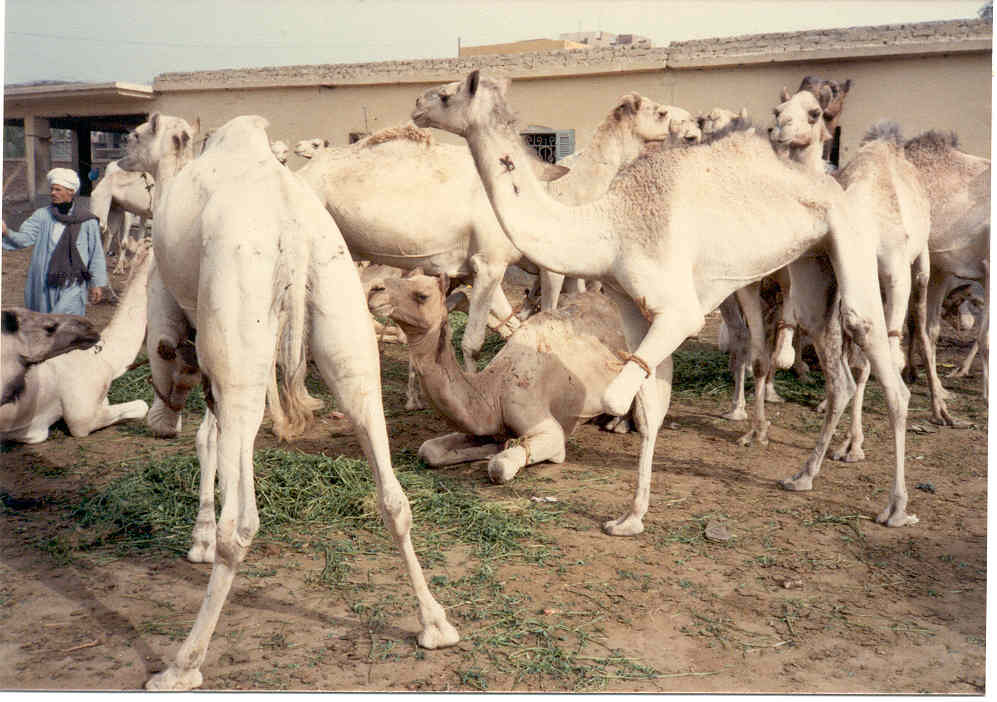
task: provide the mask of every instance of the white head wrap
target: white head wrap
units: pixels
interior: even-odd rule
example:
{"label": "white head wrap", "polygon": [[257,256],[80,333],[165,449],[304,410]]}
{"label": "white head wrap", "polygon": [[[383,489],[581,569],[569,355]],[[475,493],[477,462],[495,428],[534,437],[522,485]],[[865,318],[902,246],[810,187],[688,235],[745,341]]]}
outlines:
{"label": "white head wrap", "polygon": [[80,182],[78,174],[71,169],[65,168],[52,168],[47,175],[47,179],[50,186],[54,184],[62,186],[73,191],[74,193],[78,191],[80,187]]}

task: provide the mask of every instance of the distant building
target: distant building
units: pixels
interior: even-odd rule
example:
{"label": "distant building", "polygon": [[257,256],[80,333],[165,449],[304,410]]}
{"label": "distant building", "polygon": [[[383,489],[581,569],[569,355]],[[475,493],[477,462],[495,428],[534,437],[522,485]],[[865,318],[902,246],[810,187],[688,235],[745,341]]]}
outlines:
{"label": "distant building", "polygon": [[459,57],[499,54],[509,54],[530,53],[576,49],[585,49],[590,47],[582,43],[562,39],[556,40],[542,38],[501,44],[469,46],[460,46],[459,51]]}
{"label": "distant building", "polygon": [[575,42],[590,47],[612,47],[629,46],[643,48],[647,48],[652,46],[651,40],[646,37],[634,34],[617,34],[601,31],[591,31],[587,32],[565,33],[559,34],[559,39]]}

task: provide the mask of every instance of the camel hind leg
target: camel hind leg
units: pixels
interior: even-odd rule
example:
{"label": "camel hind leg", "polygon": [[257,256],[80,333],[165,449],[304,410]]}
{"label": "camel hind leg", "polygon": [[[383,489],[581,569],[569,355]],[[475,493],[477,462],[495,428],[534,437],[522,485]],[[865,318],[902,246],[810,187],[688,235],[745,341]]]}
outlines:
{"label": "camel hind leg", "polygon": [[893,484],[888,505],[877,517],[877,522],[893,527],[917,523],[917,517],[906,513],[908,498],[905,482],[905,456],[906,422],[910,393],[902,381],[891,352],[879,289],[875,255],[868,243],[859,236],[841,212],[832,210],[830,214],[831,229],[835,237],[831,253],[841,297],[841,318],[844,330],[860,347],[872,364],[872,369],[883,389],[888,409],[889,423],[894,436],[895,459]]}
{"label": "camel hind leg", "polygon": [[492,482],[500,484],[508,482],[513,479],[520,469],[526,466],[546,461],[557,463],[563,462],[565,457],[565,436],[563,428],[552,416],[547,416],[540,421],[533,423],[517,437],[507,442],[505,449],[491,458],[488,464],[488,474]]}
{"label": "camel hind leg", "polygon": [[742,317],[740,307],[734,295],[730,295],[722,302],[719,309],[729,334],[728,350],[730,371],[733,377],[734,385],[731,409],[721,415],[723,418],[734,421],[744,420],[748,418],[745,399],[745,384],[748,350],[747,327]]}
{"label": "camel hind leg", "polygon": [[411,541],[411,511],[409,503],[393,471],[382,401],[378,352],[373,330],[366,318],[366,304],[356,269],[347,257],[323,256],[316,251],[316,259],[330,261],[311,274],[311,333],[313,358],[327,385],[333,393],[338,406],[350,420],[374,475],[379,513],[401,554],[419,603],[419,615],[422,627],[417,640],[422,647],[432,649],[453,645],[459,640],[459,633],[447,620],[445,612],[430,593]]}
{"label": "camel hind leg", "polygon": [[501,450],[501,445],[470,434],[457,432],[427,440],[421,445],[418,451],[418,457],[432,467],[439,467],[458,464],[480,460],[489,459]]}

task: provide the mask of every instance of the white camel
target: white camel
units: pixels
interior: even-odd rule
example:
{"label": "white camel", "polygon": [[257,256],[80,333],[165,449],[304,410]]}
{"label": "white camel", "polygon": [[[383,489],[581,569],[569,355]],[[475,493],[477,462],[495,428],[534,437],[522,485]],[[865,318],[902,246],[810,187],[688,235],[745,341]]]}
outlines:
{"label": "white camel", "polygon": [[[931,208],[931,231],[929,241],[931,266],[927,305],[928,347],[925,352],[925,362],[933,405],[933,421],[940,423],[952,423],[944,401],[947,393],[941,385],[936,366],[936,345],[940,329],[941,309],[950,284],[950,276],[979,281],[984,288],[984,308],[977,332],[977,346],[983,362],[983,397],[988,397],[989,259],[990,219],[990,160],[959,151],[955,135],[931,130],[907,141],[904,146],[907,159],[914,165],[928,194]],[[916,376],[908,346],[907,378],[912,382]]]}
{"label": "white camel", "polygon": [[[524,466],[545,461],[560,463],[565,459],[565,440],[579,423],[603,413],[601,395],[622,365],[619,359],[626,349],[619,313],[607,296],[593,291],[565,296],[556,310],[532,316],[514,333],[486,368],[473,375],[460,370],[451,342],[446,299],[449,284],[444,275],[437,279],[414,272],[406,277],[385,280],[386,291],[379,296],[380,305],[406,332],[411,360],[432,405],[459,431],[423,442],[418,455],[433,467],[489,458],[488,475],[497,484],[510,481]],[[667,409],[671,392],[670,362],[667,358],[665,371],[656,388],[661,405]],[[642,436],[648,427],[638,424]]]}
{"label": "white camel", "polygon": [[0,438],[32,444],[45,441],[53,424],[63,418],[73,437],[84,437],[95,431],[128,419],[139,419],[145,416],[149,408],[145,401],[137,400],[111,405],[106,396],[112,381],[126,373],[142,346],[146,330],[147,282],[154,263],[150,247],[147,242],[137,252],[129,280],[111,320],[100,334],[98,346],[92,349],[73,351],[51,359],[37,366],[27,375],[25,391],[16,402],[0,407]]}
{"label": "white camel", "polygon": [[281,165],[286,165],[290,154],[290,150],[286,143],[281,140],[276,140],[271,143],[271,151]]}
{"label": "white camel", "polygon": [[[411,509],[392,469],[381,395],[378,352],[357,270],[336,226],[312,191],[271,156],[264,117],[238,116],[214,132],[195,161],[192,148],[194,129],[180,118],[154,114],[129,135],[123,168],[153,172],[161,186],[155,207],[153,242],[157,255],[157,285],[149,288],[159,299],[149,310],[166,309],[173,313],[149,322],[150,346],[155,349],[170,324],[181,318],[196,330],[196,360],[204,378],[208,408],[197,434],[201,501],[190,559],[214,562],[210,581],[194,626],[169,668],[147,681],[149,689],[189,689],[202,684],[200,667],[235,574],[260,526],[254,491],[253,447],[278,363],[283,369],[280,397],[271,399],[271,413],[289,436],[301,431],[311,416],[303,383],[306,370],[305,338],[310,339],[310,355],[353,427],[374,472],[378,509],[401,554],[418,599],[422,629],[417,639],[424,648],[454,645],[460,637],[429,590],[410,539]],[[216,470],[223,499],[219,518],[215,521],[214,494]],[[149,365],[167,367],[166,380],[173,362],[152,353]],[[188,331],[174,328],[166,344]],[[154,382],[162,382],[164,373],[154,372]],[[157,391],[169,397],[169,387]]]}
{"label": "white camel", "polygon": [[[892,355],[898,371],[904,367],[904,356],[901,346],[902,329],[909,303],[913,306],[917,333],[922,346],[928,344],[926,324],[927,308],[927,290],[930,262],[928,239],[931,223],[928,196],[913,165],[905,159],[899,126],[893,122],[882,121],[871,127],[863,139],[859,150],[847,165],[833,174],[845,189],[846,198],[856,211],[864,213],[866,222],[865,233],[875,243],[877,264]],[[802,91],[790,97],[784,89],[783,102],[776,108],[777,126],[769,133],[775,143],[787,144],[790,158],[809,163],[809,169],[823,173],[823,160],[819,157],[824,144],[813,136],[821,124],[809,121],[817,101],[809,91]],[[832,454],[832,458],[848,461],[864,460],[862,420],[862,404],[870,370],[869,360],[859,353],[852,359],[858,371],[858,383],[853,405],[851,425],[843,444]],[[825,267],[813,266],[813,270],[830,277]],[[911,301],[912,286],[916,293]]]}
{"label": "white camel", "polygon": [[[467,147],[439,143],[427,132],[408,124],[383,130],[345,148],[321,148],[297,174],[314,189],[339,227],[354,258],[407,269],[422,268],[426,273],[464,280],[473,279],[467,324],[461,343],[466,370],[472,372],[485,336],[489,309],[511,333],[519,323],[500,286],[508,265],[529,263],[499,226]],[[614,127],[596,133],[605,135],[606,146],[590,145],[594,153],[606,152],[619,159],[636,152],[644,142],[668,138],[671,121],[655,102],[633,95],[625,96],[607,118]],[[521,159],[521,167],[540,170],[548,180],[564,174],[567,169],[542,162],[532,152],[529,159]],[[619,162],[603,168],[607,183],[615,175]],[[545,291],[542,309],[552,309],[555,301]],[[554,290],[550,282],[544,283],[543,291]]]}
{"label": "white camel", "polygon": [[104,175],[94,187],[90,197],[90,209],[98,218],[103,234],[103,244],[105,252],[111,253],[112,245],[116,247],[118,259],[114,271],[116,273],[123,271],[128,259],[134,257],[138,243],[129,235],[137,217],[140,237],[145,237],[146,222],[151,219],[155,182],[151,174],[127,172],[120,168],[116,160],[107,164]]}
{"label": "white camel", "polygon": [[905,428],[909,394],[892,362],[878,287],[874,247],[859,229],[841,188],[831,177],[816,176],[779,158],[766,138],[740,132],[708,145],[672,148],[640,158],[619,174],[604,197],[577,207],[568,207],[550,198],[528,167],[519,167],[526,155],[505,97],[508,81],[483,79],[476,70],[463,81],[430,90],[418,99],[412,117],[419,126],[434,126],[465,137],[500,223],[520,250],[539,265],[564,274],[603,281],[619,303],[630,357],[602,397],[604,412],[619,416],[627,411],[637,395],[634,413],[649,431],[641,446],[636,494],[628,514],[603,526],[610,535],[640,534],[648,506],[654,439],[665,413],[650,375],[663,379],[663,363],[686,337],[699,331],[706,315],[733,291],[788,264],[812,249],[826,249],[835,270],[840,296],[816,289],[797,309],[804,323],[810,329],[827,373],[831,401],[819,442],[800,473],[780,483],[789,490],[809,490],[855,383],[841,357],[842,332],[850,334],[868,354],[885,391],[896,448],[895,476],[888,505],[876,520],[894,527],[910,523],[916,518],[906,515],[907,493],[904,478]]}
{"label": "white camel", "polygon": [[10,307],[2,309],[2,323],[0,327],[0,367],[2,371],[2,392],[0,396],[0,417],[24,395],[28,384],[29,371],[40,364],[57,356],[79,349],[88,349],[100,340],[100,335],[92,322],[81,316],[43,313],[21,307]]}
{"label": "white camel", "polygon": [[330,143],[327,139],[317,138],[313,138],[298,141],[295,145],[293,150],[296,155],[306,159],[312,159],[315,154],[324,149],[329,148]]}

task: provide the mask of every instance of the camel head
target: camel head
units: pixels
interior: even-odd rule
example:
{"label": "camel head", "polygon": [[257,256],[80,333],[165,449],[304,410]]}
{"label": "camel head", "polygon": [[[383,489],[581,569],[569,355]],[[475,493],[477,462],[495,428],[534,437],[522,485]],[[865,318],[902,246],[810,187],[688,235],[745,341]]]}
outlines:
{"label": "camel head", "polygon": [[100,334],[92,322],[81,316],[56,314],[46,314],[19,307],[2,309],[2,332],[3,354],[16,353],[23,365],[33,365],[68,351],[90,348],[100,340]]}
{"label": "camel head", "polygon": [[311,159],[319,151],[330,146],[329,141],[321,138],[311,138],[313,139],[302,140],[296,143],[294,149],[295,154],[307,159]]}
{"label": "camel head", "polygon": [[476,70],[470,73],[465,80],[447,84],[427,91],[417,99],[412,119],[417,126],[438,128],[465,137],[469,130],[478,126],[511,126],[516,121],[506,103],[506,94],[510,80],[503,78],[485,78]]}
{"label": "camel head", "polygon": [[775,126],[769,129],[770,140],[775,146],[802,149],[816,143],[822,144],[831,137],[823,119],[824,106],[832,99],[830,88],[824,90],[819,98],[808,90],[800,91],[791,96],[785,86],[782,91],[780,104],[774,108]]}
{"label": "camel head", "polygon": [[193,159],[193,145],[200,126],[198,119],[193,126],[180,117],[152,113],[148,121],[135,128],[127,137],[125,157],[118,160],[118,165],[125,171],[145,171],[155,174],[161,162],[171,160],[180,166]]}
{"label": "camel head", "polygon": [[716,107],[706,113],[698,116],[697,122],[701,129],[704,138],[717,135],[722,132],[735,129],[748,124],[748,113],[746,108],[742,108],[740,112],[735,112],[726,108]]}
{"label": "camel head", "polygon": [[826,128],[832,136],[838,124],[845,100],[851,85],[850,78],[843,83],[833,80],[826,80],[812,76],[808,76],[803,79],[798,90],[810,92],[820,99],[825,93],[830,96],[823,108],[823,117]]}
{"label": "camel head", "polygon": [[383,280],[387,297],[388,316],[397,323],[410,339],[416,338],[447,321],[448,311],[446,304],[446,296],[449,289],[449,279],[445,274],[438,277],[424,275],[420,269],[415,269],[402,277]]}
{"label": "camel head", "polygon": [[286,165],[290,152],[289,148],[285,142],[278,140],[271,143],[271,150],[280,164]]}
{"label": "camel head", "polygon": [[605,122],[622,126],[642,142],[680,141],[687,143],[697,143],[701,137],[699,126],[695,119],[685,110],[678,107],[661,105],[636,93],[630,93],[621,97],[619,102],[613,109]]}

